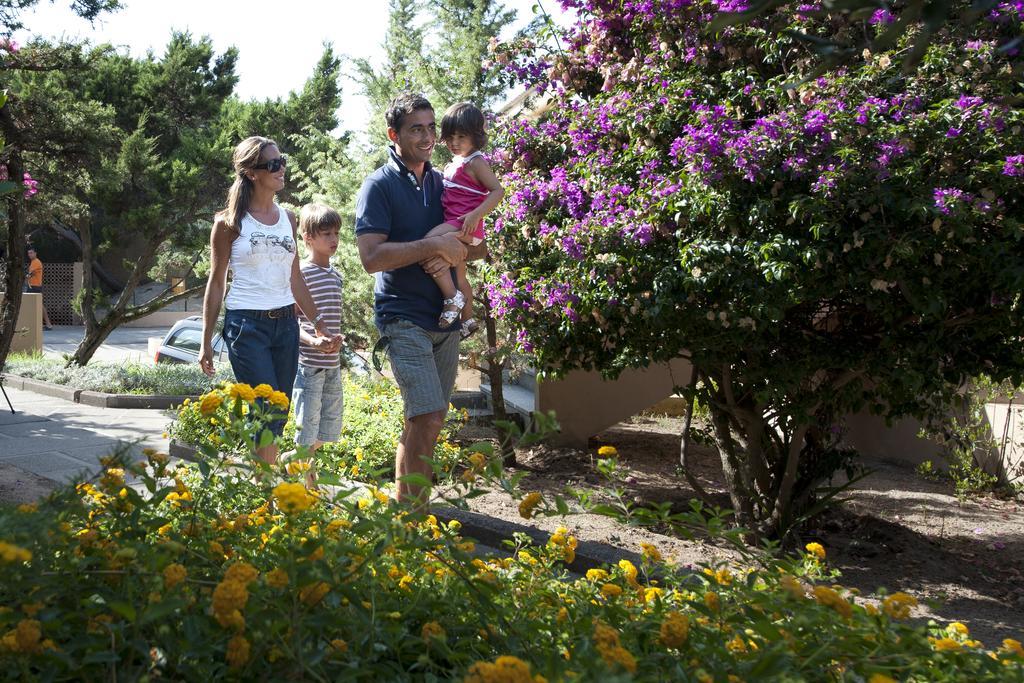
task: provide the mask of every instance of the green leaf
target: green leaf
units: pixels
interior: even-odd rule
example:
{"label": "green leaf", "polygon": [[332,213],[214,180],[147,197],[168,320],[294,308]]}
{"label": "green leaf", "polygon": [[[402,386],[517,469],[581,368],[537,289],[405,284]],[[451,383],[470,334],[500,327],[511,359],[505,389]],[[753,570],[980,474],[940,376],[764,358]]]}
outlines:
{"label": "green leaf", "polygon": [[106,650],[93,652],[85,656],[82,660],[82,664],[109,663],[117,663],[121,661],[121,657],[119,653]]}
{"label": "green leaf", "polygon": [[480,453],[488,457],[494,456],[494,447],[492,443],[484,441],[473,443],[473,444],[466,448],[466,451],[470,453]]}
{"label": "green leaf", "polygon": [[151,604],[145,609],[139,621],[140,625],[144,625],[163,618],[187,604],[182,600],[177,598],[165,598],[159,602]]}
{"label": "green leaf", "polygon": [[429,478],[419,473],[409,473],[398,478],[398,481],[406,483],[415,486],[426,488],[429,488],[433,485]]}
{"label": "green leaf", "polygon": [[133,622],[136,617],[136,611],[134,607],[128,603],[121,601],[110,601],[107,604],[110,609],[117,614],[128,621]]}
{"label": "green leaf", "polygon": [[317,472],[317,483],[320,484],[334,486],[341,486],[349,482],[343,480],[338,474],[329,472]]}

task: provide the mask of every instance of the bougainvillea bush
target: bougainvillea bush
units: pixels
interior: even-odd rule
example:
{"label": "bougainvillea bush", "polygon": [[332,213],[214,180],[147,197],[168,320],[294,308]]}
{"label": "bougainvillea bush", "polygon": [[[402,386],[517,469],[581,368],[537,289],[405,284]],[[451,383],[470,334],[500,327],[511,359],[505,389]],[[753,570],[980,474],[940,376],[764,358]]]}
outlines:
{"label": "bougainvillea bush", "polygon": [[[823,37],[886,31],[900,5],[858,21],[815,4],[788,4],[746,25],[711,34],[704,29],[718,12],[742,10],[744,0],[562,0],[580,19],[553,49],[499,50],[494,61],[549,99],[540,118],[508,121],[496,156],[508,194],[489,241],[500,262],[489,288],[494,309],[519,329],[518,341],[546,372],[593,368],[607,374],[685,356],[697,369],[689,389],[711,412],[711,422],[738,520],[760,534],[777,534],[814,504],[814,488],[847,460],[836,446],[842,416],[863,409],[892,416],[942,414],[965,378],[982,373],[1019,383],[1024,365],[1020,292],[1024,283],[1022,179],[1024,175],[1024,111],[1011,105],[1020,92],[1017,49],[999,49],[1020,31],[1020,3],[1000,3],[984,21],[938,32],[916,71],[902,74],[899,58],[920,27],[913,27],[889,53],[864,53],[843,68],[806,80],[820,60],[784,34],[789,27]],[[954,14],[969,3],[954,2]]]}
{"label": "bougainvillea bush", "polygon": [[[0,511],[0,674],[6,680],[381,680],[548,681],[674,680],[722,683],[740,681],[1010,681],[1024,676],[1024,648],[1012,638],[985,649],[962,623],[913,625],[906,621],[916,601],[902,592],[867,600],[832,583],[823,546],[811,544],[797,557],[780,560],[764,556],[747,567],[709,566],[693,571],[668,564],[655,546],[642,547],[643,562],[622,561],[575,576],[565,571],[578,544],[567,528],[559,528],[542,546],[520,542],[497,556],[478,552],[456,522],[441,522],[427,511],[400,507],[377,489],[328,495],[307,490],[300,470],[282,481],[238,462],[230,465],[207,443],[200,465],[170,464],[165,454],[150,452],[147,461],[131,464],[112,456],[97,480],[64,487],[43,503]],[[254,388],[238,384],[228,398],[215,392],[202,400],[229,415],[220,429],[226,441],[255,441],[269,409],[254,403]],[[448,488],[470,496],[480,481],[502,481],[500,457],[476,452],[463,455],[464,472]],[[536,493],[521,498],[520,511],[525,518],[554,509]],[[265,397],[274,408],[285,404],[274,394]]]}

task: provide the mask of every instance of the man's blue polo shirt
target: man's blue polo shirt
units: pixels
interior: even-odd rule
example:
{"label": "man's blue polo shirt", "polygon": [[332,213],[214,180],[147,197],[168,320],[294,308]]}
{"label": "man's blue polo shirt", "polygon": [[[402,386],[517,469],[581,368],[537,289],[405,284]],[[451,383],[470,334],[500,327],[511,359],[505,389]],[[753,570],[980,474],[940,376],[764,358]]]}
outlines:
{"label": "man's blue polo shirt", "polygon": [[[355,232],[357,236],[364,234],[384,234],[389,242],[410,242],[422,239],[432,228],[444,222],[441,201],[443,177],[427,163],[425,168],[423,182],[419,182],[391,146],[388,162],[366,178],[357,196]],[[442,307],[442,294],[432,278],[417,263],[402,268],[375,273],[375,321],[379,328],[397,318],[408,320],[426,330],[452,332],[459,330],[457,324],[443,331],[437,326]]]}

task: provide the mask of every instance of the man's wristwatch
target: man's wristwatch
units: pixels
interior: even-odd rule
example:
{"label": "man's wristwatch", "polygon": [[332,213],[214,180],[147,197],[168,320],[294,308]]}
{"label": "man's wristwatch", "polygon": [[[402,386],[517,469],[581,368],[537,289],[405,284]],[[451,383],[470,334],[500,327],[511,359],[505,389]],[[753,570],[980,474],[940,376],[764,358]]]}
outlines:
{"label": "man's wristwatch", "polygon": [[323,320],[325,316],[321,313],[319,313],[313,318],[312,323],[314,327],[318,326]]}

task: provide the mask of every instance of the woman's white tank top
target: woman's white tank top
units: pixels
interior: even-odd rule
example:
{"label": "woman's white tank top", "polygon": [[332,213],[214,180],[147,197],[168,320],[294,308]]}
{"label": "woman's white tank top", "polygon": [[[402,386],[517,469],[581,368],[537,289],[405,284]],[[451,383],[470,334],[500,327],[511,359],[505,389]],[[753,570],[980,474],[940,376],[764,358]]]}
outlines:
{"label": "woman's white tank top", "polygon": [[225,307],[229,310],[245,309],[270,310],[295,303],[291,290],[291,275],[296,252],[291,223],[285,210],[275,204],[279,216],[276,224],[269,226],[258,222],[247,212],[241,220],[240,233],[232,243],[229,265],[232,275],[231,285],[225,301]]}

